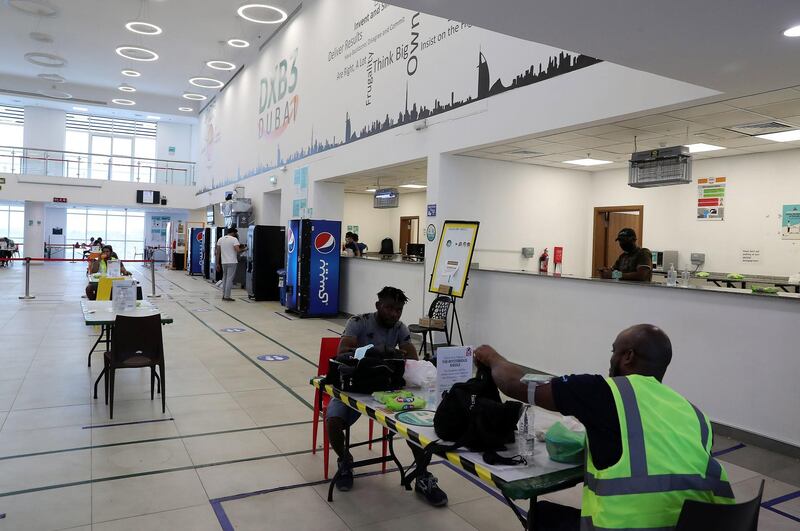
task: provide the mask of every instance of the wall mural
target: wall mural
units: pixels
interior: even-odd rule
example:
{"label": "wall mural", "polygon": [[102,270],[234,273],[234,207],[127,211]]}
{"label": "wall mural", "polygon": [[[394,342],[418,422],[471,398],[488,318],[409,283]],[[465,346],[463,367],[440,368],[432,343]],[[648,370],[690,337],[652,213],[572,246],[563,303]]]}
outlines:
{"label": "wall mural", "polygon": [[199,194],[224,187],[319,153],[419,120],[432,117],[507,91],[528,86],[596,64],[598,59],[487,31],[470,25],[410,11],[378,2],[321,0],[304,4],[303,10],[223,94],[202,113],[204,157],[199,169]]}

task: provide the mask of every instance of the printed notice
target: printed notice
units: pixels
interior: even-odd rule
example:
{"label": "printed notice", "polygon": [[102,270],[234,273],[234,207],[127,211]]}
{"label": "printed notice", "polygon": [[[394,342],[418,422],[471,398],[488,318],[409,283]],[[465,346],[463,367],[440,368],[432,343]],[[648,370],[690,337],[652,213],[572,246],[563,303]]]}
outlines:
{"label": "printed notice", "polygon": [[462,346],[460,347],[439,347],[437,350],[437,396],[440,397],[444,391],[448,391],[455,383],[465,382],[472,377],[473,365],[473,348],[470,346]]}
{"label": "printed notice", "polygon": [[742,263],[760,263],[761,259],[761,254],[760,256],[761,251],[756,249],[742,249]]}

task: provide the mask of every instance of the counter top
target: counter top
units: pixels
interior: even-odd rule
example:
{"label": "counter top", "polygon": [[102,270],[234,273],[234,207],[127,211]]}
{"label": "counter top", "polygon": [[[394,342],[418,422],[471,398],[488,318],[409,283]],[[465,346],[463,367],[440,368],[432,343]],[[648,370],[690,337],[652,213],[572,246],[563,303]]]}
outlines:
{"label": "counter top", "polygon": [[424,265],[424,259],[413,259],[400,255],[394,254],[396,255],[361,256],[362,257],[348,256],[342,256],[341,259],[358,260],[387,263],[399,263],[419,265]]}
{"label": "counter top", "polygon": [[582,277],[571,275],[565,275],[549,273],[540,273],[537,271],[519,270],[498,268],[481,268],[479,269],[472,269],[471,272],[490,272],[525,275],[539,277],[557,279],[565,279],[597,283],[622,284],[646,288],[667,289],[683,292],[688,292],[696,293],[700,292],[711,293],[721,293],[737,295],[743,295],[762,298],[785,299],[789,299],[800,300],[800,294],[794,293],[780,292],[773,294],[754,293],[749,289],[744,289],[720,287],[711,284],[702,286],[676,287],[672,287],[665,284],[650,282],[644,282],[624,281],[608,279]]}

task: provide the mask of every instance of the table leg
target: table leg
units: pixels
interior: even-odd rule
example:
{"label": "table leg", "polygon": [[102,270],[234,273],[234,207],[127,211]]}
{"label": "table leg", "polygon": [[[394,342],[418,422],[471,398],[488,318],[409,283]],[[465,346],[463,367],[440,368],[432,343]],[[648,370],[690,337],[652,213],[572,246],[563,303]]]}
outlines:
{"label": "table leg", "polygon": [[96,348],[97,346],[104,337],[105,329],[106,331],[105,325],[101,325],[101,332],[89,353],[88,358],[88,366],[91,367],[91,356]]}
{"label": "table leg", "polygon": [[411,490],[410,486],[406,485],[406,480],[405,469],[398,459],[394,450],[394,432],[389,431],[388,436],[388,442],[390,458],[394,461],[399,471],[401,478],[401,485],[406,486],[406,490]]}

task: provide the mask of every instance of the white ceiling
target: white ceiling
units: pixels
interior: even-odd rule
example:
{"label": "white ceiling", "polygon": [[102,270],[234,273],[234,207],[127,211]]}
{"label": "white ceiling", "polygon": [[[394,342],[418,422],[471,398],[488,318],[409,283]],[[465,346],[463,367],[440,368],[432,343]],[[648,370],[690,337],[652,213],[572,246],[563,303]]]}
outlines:
{"label": "white ceiling", "polygon": [[[237,15],[237,7],[249,2],[237,0],[4,0],[0,4],[0,102],[11,104],[19,95],[2,94],[1,89],[32,93],[51,88],[52,83],[38,78],[37,74],[54,73],[65,77],[67,82],[56,85],[56,89],[72,94],[75,98],[100,102],[99,108],[107,104],[124,112],[134,111],[150,113],[182,115],[178,107],[192,107],[196,113],[207,102],[191,102],[180,97],[185,92],[196,92],[212,98],[219,90],[197,88],[187,81],[193,77],[204,76],[227,82],[241,66],[257,57],[259,46],[281,26],[248,22]],[[114,48],[123,45],[147,47],[158,53],[161,58],[153,62],[134,61],[118,56]],[[26,61],[24,55],[29,52],[55,53],[67,59],[67,65],[59,68],[37,66]],[[16,2],[26,4],[44,3],[57,9],[58,13],[51,17],[41,17],[25,13],[10,6]],[[163,34],[151,36],[141,35],[126,30],[125,23],[136,20],[155,24],[163,29]],[[270,0],[266,2],[291,14],[300,4],[299,0]],[[208,60],[223,60],[236,64],[238,69],[230,71],[214,70],[204,65]],[[252,44],[247,48],[234,48],[223,43],[232,38],[246,39]],[[110,103],[113,98],[127,98],[138,102],[135,107],[122,107]],[[33,32],[44,33],[52,37],[53,43],[37,42],[29,35]],[[133,69],[142,73],[141,77],[131,79],[120,74],[121,69]],[[122,82],[134,86],[138,92],[125,93],[116,89]]]}
{"label": "white ceiling", "polygon": [[[632,152],[679,145],[702,143],[725,147],[726,149],[693,154],[694,159],[712,158],[770,151],[800,148],[800,141],[779,143],[732,130],[735,126],[776,121],[786,124],[792,129],[800,129],[800,86],[791,88],[655,114],[588,127],[578,128],[556,134],[536,135],[514,139],[465,151],[460,154],[474,157],[563,168],[592,171],[626,167]],[[587,167],[562,163],[567,160],[581,159],[586,157],[614,161],[614,164]]]}
{"label": "white ceiling", "polygon": [[505,34],[586,54],[639,70],[657,74],[739,96],[800,85],[800,38],[788,39],[781,34],[786,28],[800,24],[800,3],[796,0],[701,0],[640,1],[634,0],[496,0],[489,2],[454,0],[389,0],[391,4],[471,24]]}
{"label": "white ceiling", "polygon": [[[378,187],[383,188],[396,188],[406,184],[427,185],[427,161],[422,159],[413,162],[373,169],[366,171],[341,176],[328,180],[328,182],[343,183],[346,193],[373,193],[365,190]],[[423,189],[397,188],[401,194],[425,191]]]}

